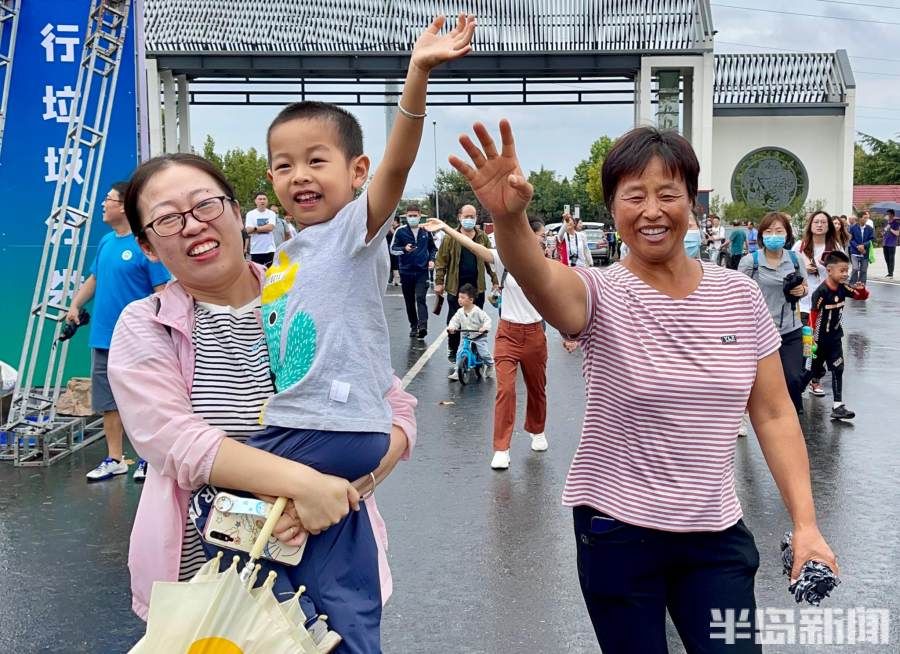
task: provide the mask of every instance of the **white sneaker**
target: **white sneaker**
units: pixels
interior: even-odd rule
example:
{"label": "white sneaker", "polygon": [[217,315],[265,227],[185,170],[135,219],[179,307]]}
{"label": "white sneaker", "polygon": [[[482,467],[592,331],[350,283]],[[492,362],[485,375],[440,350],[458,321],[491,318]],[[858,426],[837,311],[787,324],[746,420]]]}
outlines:
{"label": "white sneaker", "polygon": [[495,378],[495,367],[493,366],[486,366],[484,375],[485,379]]}
{"label": "white sneaker", "polygon": [[495,451],[491,464],[491,468],[497,470],[504,470],[509,468],[510,460],[509,449],[504,451]]}
{"label": "white sneaker", "polygon": [[453,381],[459,381],[458,372],[457,368],[454,367],[448,376],[448,380]]}
{"label": "white sneaker", "polygon": [[531,449],[536,452],[545,451],[548,449],[548,442],[544,433],[543,432],[539,434],[531,434],[532,443],[531,444]]}
{"label": "white sneaker", "polygon": [[137,466],[133,475],[133,481],[138,483],[142,483],[145,481],[147,473],[147,463],[144,459],[139,459]]}
{"label": "white sneaker", "polygon": [[117,461],[107,456],[97,467],[86,474],[86,477],[89,482],[103,481],[111,478],[114,476],[124,474],[128,472],[128,465],[123,461]]}

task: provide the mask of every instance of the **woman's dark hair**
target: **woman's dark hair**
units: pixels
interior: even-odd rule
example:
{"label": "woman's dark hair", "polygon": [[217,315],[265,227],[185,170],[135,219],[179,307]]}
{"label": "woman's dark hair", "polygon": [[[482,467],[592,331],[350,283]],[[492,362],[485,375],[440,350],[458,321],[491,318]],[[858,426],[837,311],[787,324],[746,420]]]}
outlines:
{"label": "woman's dark hair", "polygon": [[132,231],[136,238],[141,239],[145,238],[140,211],[138,207],[140,196],[149,180],[160,171],[171,166],[179,165],[192,167],[205,173],[214,179],[223,193],[233,199],[235,195],[234,188],[222,172],[213,164],[207,160],[197,155],[185,153],[173,153],[154,157],[140,165],[133,174],[124,195],[124,209]]}
{"label": "woman's dark hair", "polygon": [[887,208],[886,215],[888,216],[895,217],[895,210],[891,208],[889,208],[888,210]]}
{"label": "woman's dark hair", "polygon": [[764,240],[763,233],[771,227],[774,223],[779,222],[782,224],[786,232],[786,240],[784,248],[790,250],[794,243],[794,237],[789,214],[781,212],[769,212],[762,217],[758,229],[758,235],[757,240],[759,247],[764,247]]}
{"label": "woman's dark hair", "polygon": [[814,261],[814,247],[812,229],[813,220],[820,215],[824,215],[827,220],[827,230],[825,236],[825,252],[838,250],[839,240],[837,232],[834,226],[832,217],[826,211],[820,210],[812,213],[806,223],[801,240],[801,251],[809,261]]}
{"label": "woman's dark hair", "polygon": [[697,195],[700,165],[690,143],[675,131],[662,131],[652,127],[639,127],[628,132],[617,140],[604,161],[601,174],[605,205],[608,210],[612,210],[613,199],[620,181],[627,176],[640,175],[654,157],[659,158],[670,175],[681,178],[686,185],[689,203],[693,206]]}

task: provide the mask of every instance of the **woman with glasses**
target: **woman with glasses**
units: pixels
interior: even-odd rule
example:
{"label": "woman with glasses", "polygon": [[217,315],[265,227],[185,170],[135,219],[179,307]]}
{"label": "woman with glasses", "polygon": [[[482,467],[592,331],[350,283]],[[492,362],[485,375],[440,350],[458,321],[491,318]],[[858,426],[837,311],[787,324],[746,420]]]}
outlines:
{"label": "woman with glasses", "polygon": [[[125,195],[125,209],[131,229],[149,257],[164,262],[177,280],[153,297],[129,305],[118,322],[111,350],[109,375],[126,428],[138,453],[149,462],[148,476],[135,519],[129,555],[134,611],[145,619],[153,581],[188,580],[205,560],[201,542],[188,511],[190,502],[212,486],[268,496],[286,496],[292,500],[275,530],[277,539],[298,546],[306,533],[316,534],[339,522],[360,499],[358,490],[345,479],[322,474],[306,466],[244,444],[260,427],[257,416],[274,391],[260,316],[260,297],[263,267],[243,260],[240,211],[232,186],[216,167],[194,154],[171,154],[152,159],[137,169]],[[400,389],[397,379],[387,395],[394,415],[389,450],[373,474],[372,486],[388,474],[400,459],[408,457],[415,441],[414,398]],[[392,592],[385,554],[385,526],[372,498],[365,501],[377,544],[383,602]]]}

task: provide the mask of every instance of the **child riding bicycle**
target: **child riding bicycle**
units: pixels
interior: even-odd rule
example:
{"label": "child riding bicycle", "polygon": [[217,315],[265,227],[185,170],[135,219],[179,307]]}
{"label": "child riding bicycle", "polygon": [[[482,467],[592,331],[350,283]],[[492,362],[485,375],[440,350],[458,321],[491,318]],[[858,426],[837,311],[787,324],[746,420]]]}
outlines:
{"label": "child riding bicycle", "polygon": [[[481,309],[474,304],[478,291],[470,284],[464,284],[458,291],[458,300],[460,308],[452,318],[447,328],[448,333],[463,332],[471,332],[470,340],[478,355],[483,361],[486,367],[485,378],[493,377],[494,370],[494,361],[488,342],[487,335],[492,325],[491,318]],[[459,353],[463,354],[462,348]]]}

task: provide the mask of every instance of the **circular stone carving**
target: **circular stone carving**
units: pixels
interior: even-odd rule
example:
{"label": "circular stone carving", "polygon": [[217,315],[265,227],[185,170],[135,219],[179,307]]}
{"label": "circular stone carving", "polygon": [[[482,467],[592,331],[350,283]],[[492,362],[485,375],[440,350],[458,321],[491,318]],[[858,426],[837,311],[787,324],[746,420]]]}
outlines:
{"label": "circular stone carving", "polygon": [[743,157],[734,170],[731,182],[731,192],[733,199],[774,211],[781,211],[794,204],[802,204],[806,201],[808,190],[808,176],[802,163],[792,152],[776,147],[765,147],[753,151]]}

